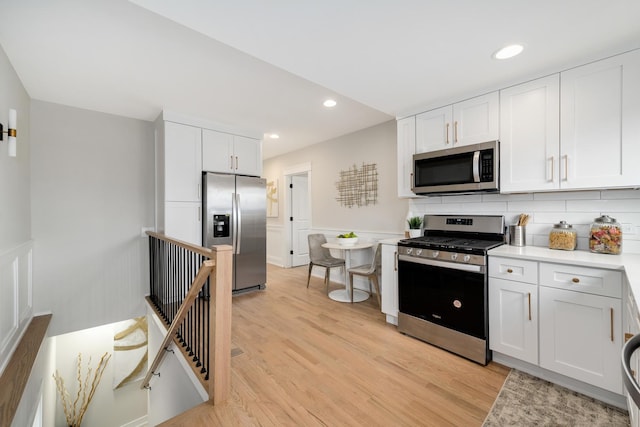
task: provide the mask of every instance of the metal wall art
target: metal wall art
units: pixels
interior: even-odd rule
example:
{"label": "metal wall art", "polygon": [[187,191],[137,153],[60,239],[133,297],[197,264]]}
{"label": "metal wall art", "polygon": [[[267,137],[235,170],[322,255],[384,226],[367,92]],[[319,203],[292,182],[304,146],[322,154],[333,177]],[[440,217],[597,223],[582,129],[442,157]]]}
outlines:
{"label": "metal wall art", "polygon": [[364,162],[360,168],[355,164],[346,171],[340,171],[339,179],[336,183],[336,187],[338,191],[338,197],[335,198],[342,206],[350,208],[354,206],[360,207],[365,206],[372,205],[377,203],[378,179],[377,165],[375,163],[371,164],[366,164]]}

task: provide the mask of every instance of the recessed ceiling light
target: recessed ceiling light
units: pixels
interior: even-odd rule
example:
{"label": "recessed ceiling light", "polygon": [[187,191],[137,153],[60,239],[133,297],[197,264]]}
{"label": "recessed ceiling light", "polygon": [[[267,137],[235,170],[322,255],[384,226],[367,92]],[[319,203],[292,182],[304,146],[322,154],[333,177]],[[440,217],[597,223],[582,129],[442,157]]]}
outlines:
{"label": "recessed ceiling light", "polygon": [[272,139],[279,139],[280,136],[278,134],[274,133],[273,133],[269,135],[269,138]]}
{"label": "recessed ceiling light", "polygon": [[519,44],[515,44],[504,47],[496,52],[493,57],[497,59],[507,59],[515,56],[519,54],[523,51],[524,47]]}
{"label": "recessed ceiling light", "polygon": [[324,106],[329,108],[334,107],[338,104],[337,103],[335,100],[331,99],[326,99],[323,104]]}

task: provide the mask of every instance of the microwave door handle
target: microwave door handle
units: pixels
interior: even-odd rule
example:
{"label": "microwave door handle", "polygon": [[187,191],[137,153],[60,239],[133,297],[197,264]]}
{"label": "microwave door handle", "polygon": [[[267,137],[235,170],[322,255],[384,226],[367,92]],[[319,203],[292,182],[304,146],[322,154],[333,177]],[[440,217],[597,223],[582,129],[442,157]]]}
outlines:
{"label": "microwave door handle", "polygon": [[473,174],[474,182],[480,182],[480,151],[475,151],[473,157]]}

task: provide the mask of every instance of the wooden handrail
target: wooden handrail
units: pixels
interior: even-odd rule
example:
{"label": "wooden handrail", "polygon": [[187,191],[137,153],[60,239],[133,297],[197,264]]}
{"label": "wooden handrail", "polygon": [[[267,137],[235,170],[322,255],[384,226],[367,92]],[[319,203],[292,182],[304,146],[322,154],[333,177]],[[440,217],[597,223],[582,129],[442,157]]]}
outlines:
{"label": "wooden handrail", "polygon": [[211,248],[207,248],[199,246],[167,236],[164,234],[151,231],[146,231],[147,236],[148,235],[164,241],[169,242],[183,248],[211,259],[215,259],[214,253],[216,249],[215,248],[219,250],[227,245],[216,246]]}
{"label": "wooden handrail", "polygon": [[197,246],[154,232],[146,232],[150,236],[197,254],[205,258],[173,320],[143,381],[141,388],[148,387],[152,376],[157,370],[162,361],[171,340],[175,338],[176,334],[195,304],[208,278],[210,299],[208,306],[209,310],[208,320],[209,324],[207,329],[209,332],[207,354],[211,356],[213,366],[207,364],[208,376],[207,390],[210,400],[214,404],[221,403],[229,398],[231,390],[231,319],[233,248],[228,245],[221,245],[213,246],[209,249]]}
{"label": "wooden handrail", "polygon": [[166,349],[179,327],[182,323],[188,312],[205,283],[211,272],[215,264],[210,260],[205,260],[200,268],[186,296],[169,328],[157,353],[142,383],[141,388],[148,387],[151,377],[162,361],[166,352]]}

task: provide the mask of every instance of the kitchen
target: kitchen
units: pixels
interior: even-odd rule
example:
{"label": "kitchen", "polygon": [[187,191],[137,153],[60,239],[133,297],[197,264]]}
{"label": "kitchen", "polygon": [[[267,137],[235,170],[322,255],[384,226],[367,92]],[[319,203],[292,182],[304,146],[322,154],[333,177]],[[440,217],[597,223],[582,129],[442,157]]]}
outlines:
{"label": "kitchen", "polygon": [[[32,237],[40,243],[39,261],[36,265],[38,277],[50,277],[56,286],[66,289],[68,295],[80,295],[87,313],[73,313],[56,328],[61,332],[75,326],[87,327],[136,311],[132,306],[126,313],[114,302],[109,305],[111,311],[102,307],[111,297],[98,291],[85,293],[86,281],[78,280],[73,286],[59,285],[69,281],[55,265],[60,260],[54,253],[72,251],[75,243],[58,230],[93,229],[97,241],[107,241],[112,236],[118,237],[120,243],[127,242],[139,234],[140,228],[153,225],[153,195],[151,131],[144,120],[153,120],[157,114],[144,119],[125,119],[94,111],[113,111],[87,103],[71,108],[57,104],[74,105],[73,101],[61,97],[56,99],[40,94],[33,103],[22,103],[18,123],[28,123],[31,106],[31,138],[30,145],[32,166],[18,146],[18,172],[13,166],[2,168],[3,182],[15,182],[21,193],[33,197],[33,237],[25,230],[21,234],[24,239]],[[404,231],[407,213],[474,213],[501,214],[509,224],[523,211],[534,217],[528,227],[528,245],[545,246],[549,228],[563,218],[580,229],[578,249],[585,250],[587,225],[602,212],[608,213],[623,223],[634,225],[635,231],[625,232],[624,252],[639,252],[637,227],[640,222],[640,197],[635,190],[599,190],[511,194],[488,194],[468,196],[441,196],[413,199],[398,198],[397,177],[396,123],[393,116],[381,115],[377,124],[339,136],[333,135],[321,139],[326,143],[308,146],[305,150],[268,158],[264,164],[264,177],[277,178],[282,199],[278,216],[268,218],[268,228],[276,237],[285,235],[286,209],[285,172],[312,161],[310,172],[313,228],[332,236],[352,229],[364,238],[376,239],[396,236]],[[336,202],[336,184],[340,171],[364,163],[377,165],[380,180],[377,204],[357,209],[342,207]],[[77,207],[86,205],[87,199],[78,196],[91,188],[69,185],[69,177],[59,175],[61,170],[75,171],[82,162],[88,180],[97,180],[98,174],[90,174],[90,164],[105,170],[120,169],[123,153],[138,163],[138,170],[128,162],[124,172],[128,186],[116,181],[110,187],[99,181],[102,197],[91,196],[88,205],[103,206],[107,201],[110,209],[96,212],[98,223],[111,224],[116,230],[97,228]],[[28,221],[20,218],[30,218],[28,203],[11,192],[3,202],[3,206],[19,206],[17,217],[18,230],[29,229]],[[36,306],[46,300],[53,300],[56,312],[65,312],[64,297],[52,299],[44,284],[36,282]],[[462,89],[441,96],[451,98],[441,103],[434,102],[433,108],[480,94],[481,90],[477,82],[458,96]],[[270,248],[273,263],[286,265],[287,239],[272,239],[283,244]],[[106,246],[97,250],[96,257],[126,264]],[[13,95],[2,103],[2,111],[16,107],[14,99],[30,99],[25,94]],[[20,69],[20,62],[3,38],[3,46],[16,69]],[[589,60],[600,59],[605,48],[586,54]],[[128,225],[114,226],[112,219],[123,215]],[[125,293],[128,287],[115,283],[112,294]],[[124,278],[140,276],[141,272],[131,266]],[[18,128],[23,142],[29,143],[28,130]],[[70,133],[68,125],[69,121],[83,124]],[[129,248],[132,259],[138,259],[137,248]],[[55,216],[46,214],[52,206],[60,210]],[[70,200],[70,204],[55,204],[56,200]],[[45,256],[54,257],[44,265],[42,260]],[[129,111],[120,115],[140,116]],[[274,141],[264,140],[265,149]],[[127,129],[125,138],[118,129]],[[623,51],[611,48],[609,54]],[[101,158],[96,166],[95,153]],[[132,127],[140,134],[132,136]],[[547,75],[541,72],[530,78]],[[120,200],[125,195],[127,204]]]}

